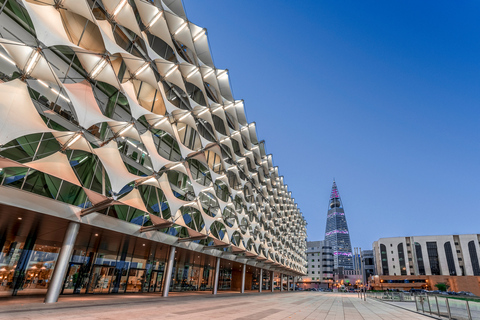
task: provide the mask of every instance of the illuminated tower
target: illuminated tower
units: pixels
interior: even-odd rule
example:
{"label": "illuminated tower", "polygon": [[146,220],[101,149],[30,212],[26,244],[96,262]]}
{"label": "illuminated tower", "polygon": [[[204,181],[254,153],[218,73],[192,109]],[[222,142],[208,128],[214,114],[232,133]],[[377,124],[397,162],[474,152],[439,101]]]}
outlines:
{"label": "illuminated tower", "polygon": [[339,194],[335,180],[334,179],[329,204],[325,235],[325,240],[331,241],[334,253],[334,268],[342,267],[345,269],[353,269],[352,250],[348,227],[340,195]]}

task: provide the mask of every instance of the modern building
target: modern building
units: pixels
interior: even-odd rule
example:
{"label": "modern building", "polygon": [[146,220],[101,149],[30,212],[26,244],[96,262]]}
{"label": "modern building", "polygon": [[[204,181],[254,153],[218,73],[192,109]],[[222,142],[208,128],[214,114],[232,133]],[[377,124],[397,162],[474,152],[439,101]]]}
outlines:
{"label": "modern building", "polygon": [[171,291],[270,290],[286,281],[306,274],[306,223],[272,158],[257,136],[255,123],[247,121],[242,100],[234,99],[229,83],[228,70],[214,67],[206,30],[188,21],[181,0],[78,0],[46,1],[21,0],[4,2],[0,10],[0,96],[0,294],[46,293],[46,302],[57,301],[59,294],[137,292],[161,292],[165,296]]}
{"label": "modern building", "polygon": [[480,240],[480,234],[468,234],[462,235],[421,236],[403,237],[382,238],[374,242],[373,247],[375,254],[377,270],[377,275],[423,275],[480,276],[479,258],[480,252],[479,242]]}
{"label": "modern building", "polygon": [[372,244],[375,256],[376,273],[378,286],[388,287],[394,284],[395,287],[414,287],[412,281],[418,285],[435,290],[434,284],[440,282],[448,283],[452,290],[469,291],[480,294],[480,267],[479,263],[480,247],[480,234],[467,234],[461,235],[418,236],[382,238]]}
{"label": "modern building", "polygon": [[342,201],[335,181],[333,181],[332,191],[331,192],[327,217],[325,236],[325,240],[331,242],[334,252],[334,264],[335,268],[341,267],[346,270],[352,270],[354,269],[352,253],[352,249],[348,227]]}
{"label": "modern building", "polygon": [[363,283],[367,285],[368,284],[368,280],[371,276],[375,275],[375,266],[374,259],[375,261],[373,250],[363,250],[361,251],[362,255],[363,275],[363,280],[362,278]]}
{"label": "modern building", "polygon": [[327,241],[307,241],[307,250],[306,254],[307,264],[307,276],[302,277],[299,281],[299,285],[304,289],[309,288],[327,288],[332,286],[333,280],[334,258],[332,245]]}

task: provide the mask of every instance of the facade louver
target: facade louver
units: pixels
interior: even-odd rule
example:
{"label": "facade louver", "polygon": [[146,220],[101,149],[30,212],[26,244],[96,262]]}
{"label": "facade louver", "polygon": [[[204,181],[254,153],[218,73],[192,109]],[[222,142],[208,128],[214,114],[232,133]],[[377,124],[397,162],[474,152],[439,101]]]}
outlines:
{"label": "facade louver", "polygon": [[[306,223],[278,169],[257,136],[255,123],[246,120],[243,100],[234,99],[229,83],[229,70],[216,68],[213,64],[206,30],[188,21],[181,0],[156,1],[128,0],[63,0],[29,1],[6,1],[1,7],[0,94],[0,204],[9,207],[0,211],[6,239],[0,239],[6,258],[11,254],[7,246],[15,241],[9,213],[13,209],[53,217],[61,224],[63,220],[80,223],[80,233],[91,232],[93,237],[103,230],[111,230],[137,240],[134,251],[142,249],[137,239],[162,244],[167,253],[175,247],[216,257],[292,276],[305,274]],[[119,269],[118,262],[132,246],[132,239],[109,263]],[[112,278],[113,289],[121,290],[122,275]],[[90,261],[92,270],[101,263],[84,253],[84,261]],[[58,231],[56,248],[61,244],[66,227]],[[136,269],[148,272],[149,259]],[[132,259],[121,268],[133,268]],[[37,244],[42,233],[36,232],[34,238]],[[104,255],[101,266],[105,267],[108,259]],[[14,266],[4,259],[3,267]],[[23,241],[27,247],[31,232]],[[41,229],[45,224],[31,223]],[[173,270],[166,267],[165,273],[177,272]]]}

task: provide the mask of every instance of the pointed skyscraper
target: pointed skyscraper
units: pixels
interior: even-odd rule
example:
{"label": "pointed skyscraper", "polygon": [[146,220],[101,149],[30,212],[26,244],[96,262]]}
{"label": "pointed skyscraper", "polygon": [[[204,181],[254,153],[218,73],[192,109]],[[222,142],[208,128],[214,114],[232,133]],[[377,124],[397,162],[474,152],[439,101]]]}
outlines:
{"label": "pointed skyscraper", "polygon": [[325,240],[329,240],[332,245],[334,253],[334,268],[342,267],[345,269],[353,269],[352,249],[348,227],[342,203],[335,180],[334,179],[329,204],[329,210],[328,210],[325,236]]}

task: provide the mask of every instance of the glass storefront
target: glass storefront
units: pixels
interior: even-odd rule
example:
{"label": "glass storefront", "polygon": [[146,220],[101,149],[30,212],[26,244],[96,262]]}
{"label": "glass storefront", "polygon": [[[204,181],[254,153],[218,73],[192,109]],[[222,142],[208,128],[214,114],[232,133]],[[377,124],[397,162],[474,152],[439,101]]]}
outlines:
{"label": "glass storefront", "polygon": [[139,238],[132,241],[127,239],[120,241],[116,247],[113,242],[105,243],[94,239],[87,246],[77,245],[74,251],[64,285],[63,294],[90,293],[96,294],[103,293],[125,293],[148,292],[161,292],[163,280],[166,256],[168,248],[159,244],[151,244],[147,246]]}
{"label": "glass storefront", "polygon": [[34,294],[41,293],[45,293],[52,275],[55,264],[59,251],[59,247],[51,245],[50,243],[43,241],[36,241],[35,235],[25,237],[18,237],[11,241],[4,241],[0,254],[0,295]]}
{"label": "glass storefront", "polygon": [[170,288],[170,291],[174,292],[189,291],[205,291],[213,289],[214,274],[215,270],[214,265],[215,258],[201,255],[191,252],[177,251],[174,267],[172,273],[172,280]]}
{"label": "glass storefront", "polygon": [[[98,294],[121,293],[162,292],[169,246],[121,235],[107,236],[92,232],[79,233],[63,284],[62,294]],[[0,295],[12,295],[45,294],[52,277],[61,244],[41,239],[33,232],[30,236],[18,237],[0,242]],[[172,273],[170,292],[198,291],[212,291],[214,286],[216,257],[177,248]],[[236,263],[234,270],[232,261],[221,260],[218,291],[240,290],[242,265]],[[258,290],[259,280],[259,268],[248,268],[246,285],[247,290]],[[263,288],[269,289],[269,273],[264,271]]]}

